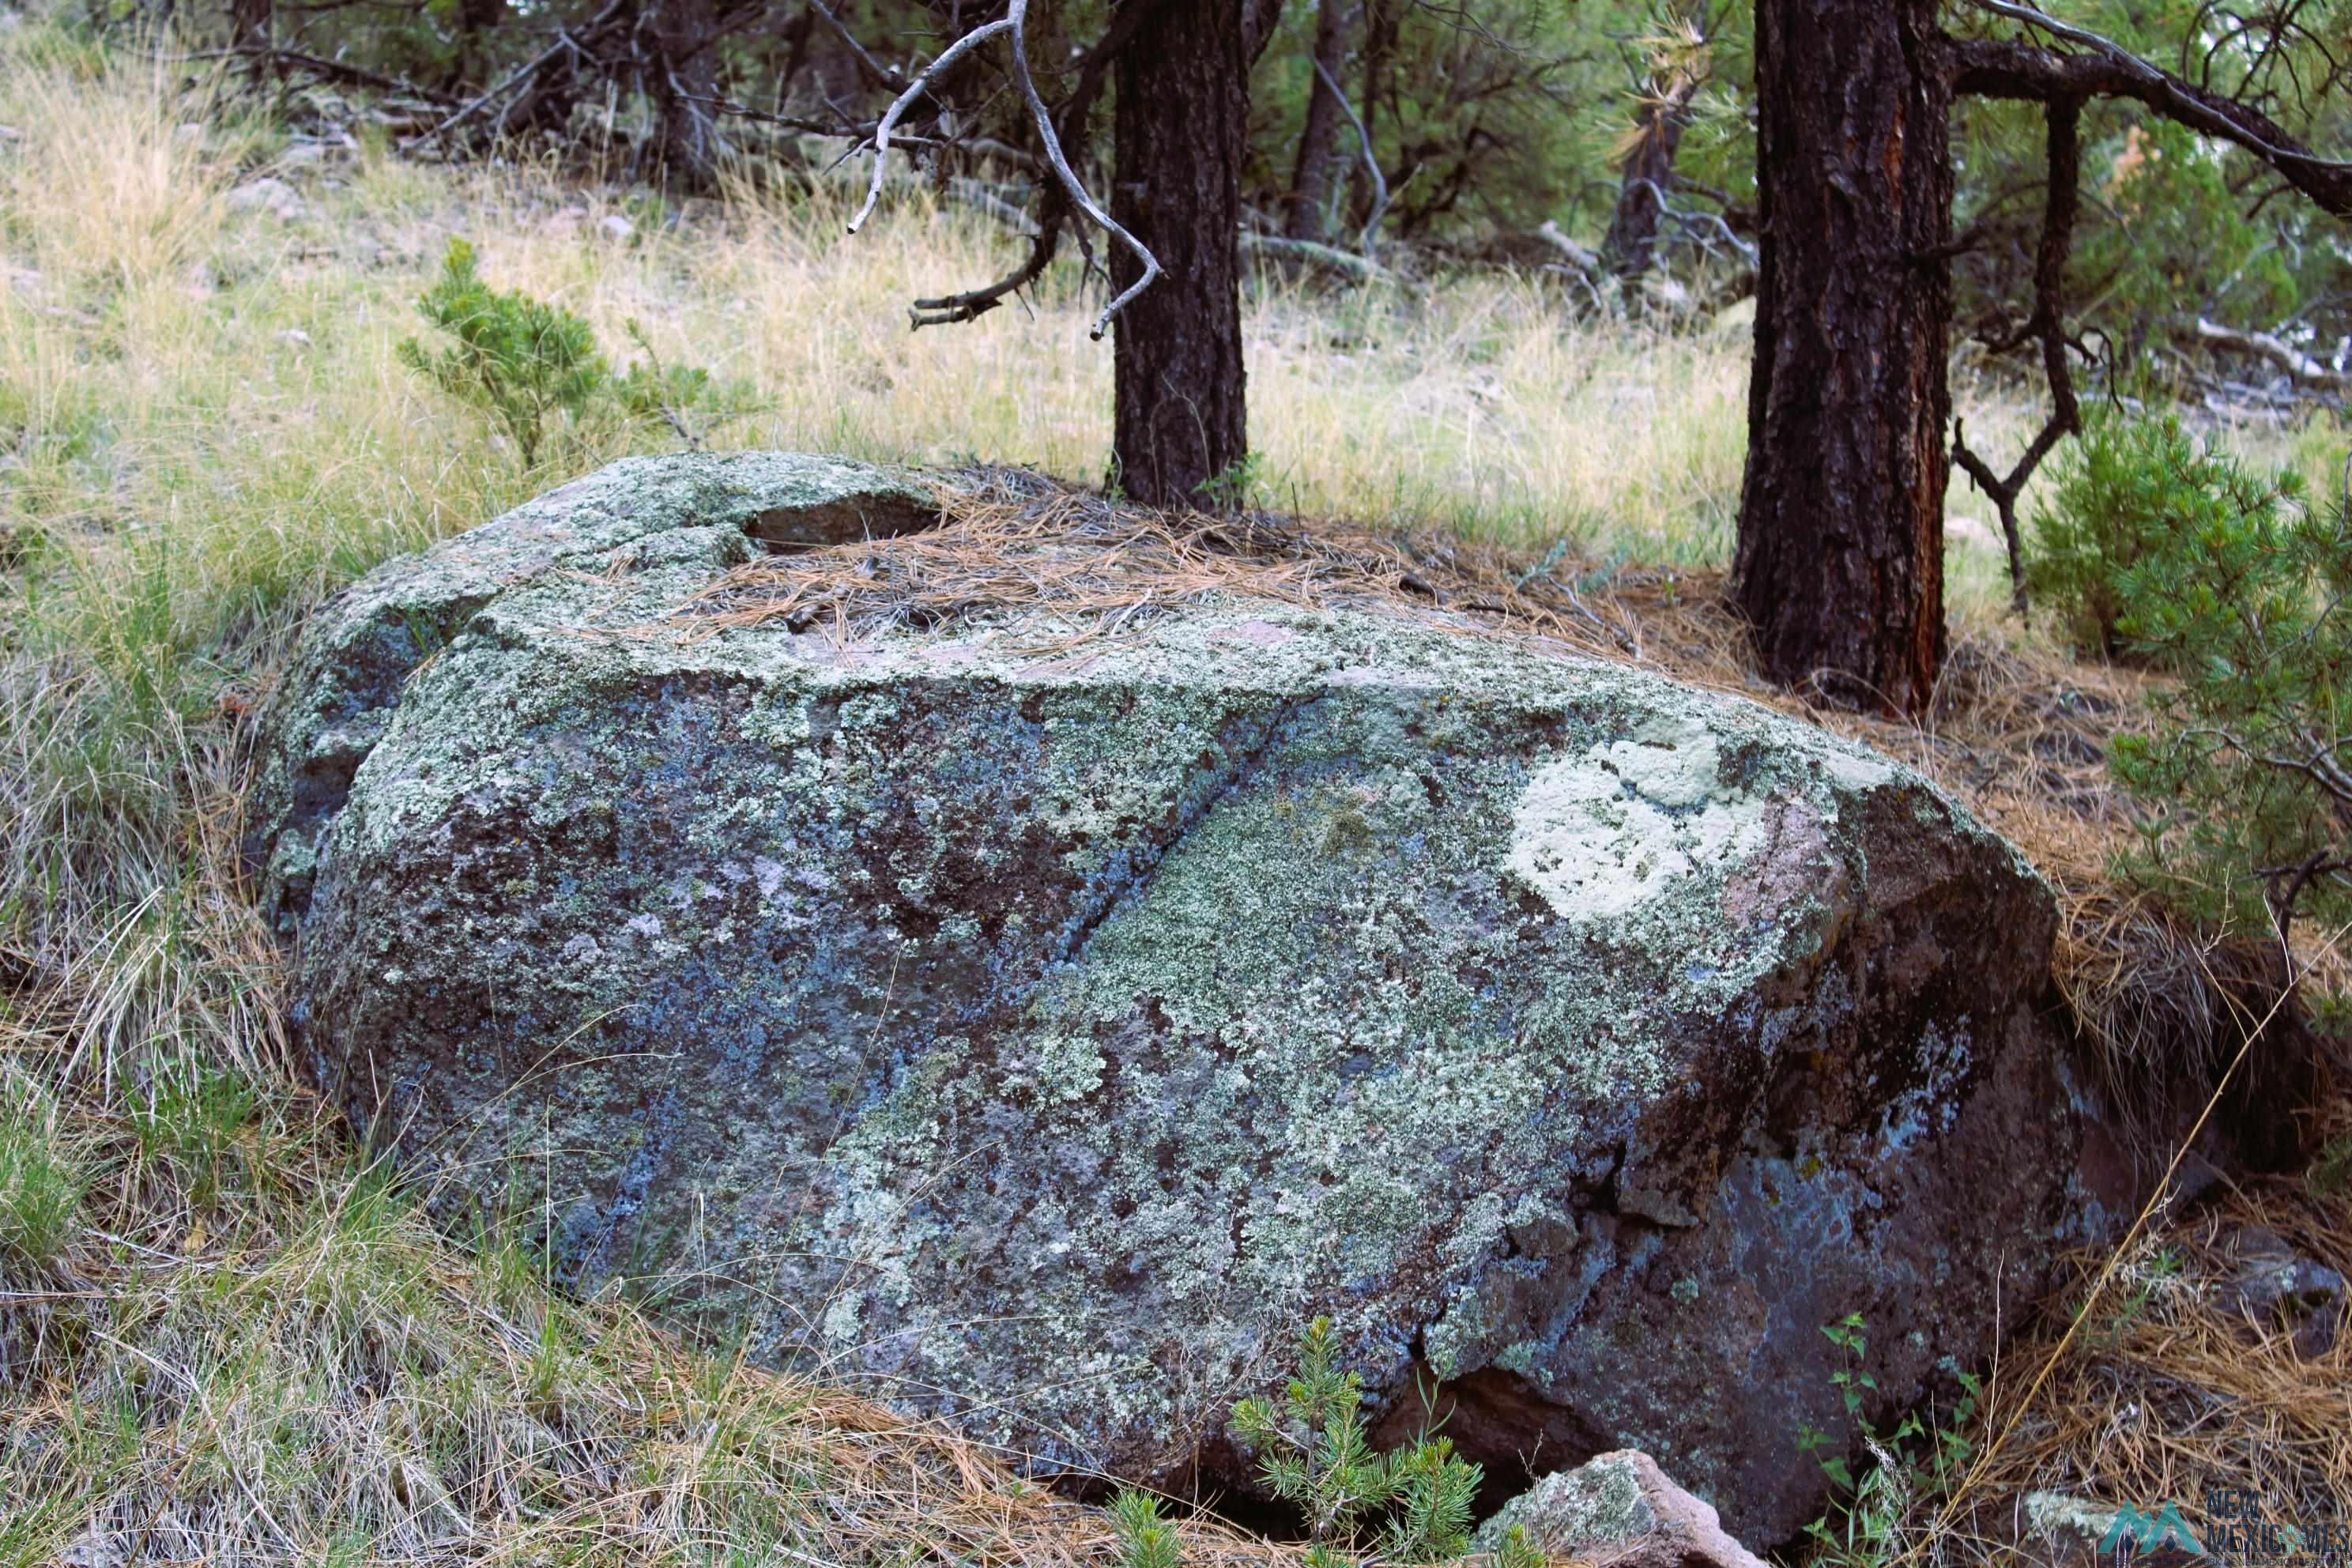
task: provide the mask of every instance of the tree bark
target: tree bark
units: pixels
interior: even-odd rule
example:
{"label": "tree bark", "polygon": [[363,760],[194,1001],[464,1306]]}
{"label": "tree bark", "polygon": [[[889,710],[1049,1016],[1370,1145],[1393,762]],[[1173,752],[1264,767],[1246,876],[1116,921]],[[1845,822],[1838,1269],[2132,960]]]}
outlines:
{"label": "tree bark", "polygon": [[[1358,113],[1366,137],[1377,140],[1381,104],[1388,98],[1391,69],[1400,36],[1400,9],[1386,0],[1364,0],[1361,91]],[[1368,148],[1350,166],[1348,201],[1353,226],[1360,231],[1368,226],[1378,201],[1365,160],[1377,158],[1377,151]]]}
{"label": "tree bark", "polygon": [[1344,80],[1344,67],[1352,43],[1354,0],[1319,0],[1313,60],[1319,68],[1314,74],[1283,230],[1287,238],[1320,243],[1328,237],[1328,185],[1344,112],[1334,85]]}
{"label": "tree bark", "polygon": [[1761,253],[1749,426],[1733,587],[1767,675],[1840,701],[1916,714],[1929,702],[1945,650],[1941,537],[1949,405],[1945,345],[1952,302],[1947,258],[1954,186],[1948,144],[1950,88],[1936,28],[1936,0],[1759,0],[1756,17]]}
{"label": "tree bark", "polygon": [[688,190],[707,189],[716,181],[719,147],[712,100],[718,96],[719,28],[714,0],[651,0],[653,58],[648,86],[659,117],[658,158],[667,178]]}
{"label": "tree bark", "polygon": [[[1261,26],[1240,0],[1162,0],[1117,58],[1113,216],[1154,253],[1166,273],[1115,319],[1114,456],[1118,482],[1130,499],[1152,506],[1202,504],[1205,483],[1231,470],[1246,454],[1246,438],[1239,292],[1240,176],[1245,152],[1249,77]],[[1116,247],[1110,268],[1114,289],[1123,289],[1141,274],[1135,258]]]}
{"label": "tree bark", "polygon": [[250,79],[257,84],[269,72],[273,9],[272,0],[231,0],[229,14],[233,47],[246,55],[246,66]]}

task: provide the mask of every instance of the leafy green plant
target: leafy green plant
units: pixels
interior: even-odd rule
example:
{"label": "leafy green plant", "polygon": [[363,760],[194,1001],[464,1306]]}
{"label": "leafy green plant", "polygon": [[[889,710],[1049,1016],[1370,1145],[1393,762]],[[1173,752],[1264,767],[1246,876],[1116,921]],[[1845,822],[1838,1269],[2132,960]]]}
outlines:
{"label": "leafy green plant", "polygon": [[2226,453],[2199,447],[2176,419],[2130,420],[2101,416],[2056,460],[2053,500],[2036,514],[2039,544],[2028,566],[2028,585],[2037,598],[2058,608],[2078,646],[2105,657],[2122,657],[2177,668],[2191,668],[2200,650],[2179,617],[2208,622],[2244,595],[2262,602],[2292,591],[2298,577],[2281,548],[2303,512],[2301,477],[2290,470],[2272,479],[2250,472]]}
{"label": "leafy green plant", "polygon": [[1796,1440],[1800,1450],[1815,1458],[1832,1488],[1830,1510],[1805,1528],[1813,1546],[1812,1562],[1840,1568],[1876,1568],[1899,1555],[1905,1521],[1917,1499],[1947,1495],[1958,1486],[1974,1449],[1965,1432],[1981,1396],[1980,1380],[1947,1361],[1944,1367],[1962,1390],[1948,1412],[1933,1412],[1925,1421],[1916,1411],[1905,1414],[1890,1432],[1880,1433],[1867,1415],[1867,1405],[1879,1386],[1864,1366],[1867,1353],[1866,1324],[1857,1311],[1823,1327],[1822,1332],[1841,1352],[1842,1364],[1830,1374],[1845,1411],[1873,1463],[1857,1477],[1844,1455],[1849,1446],[1801,1421]]}
{"label": "leafy green plant", "polygon": [[575,427],[605,412],[627,420],[666,423],[689,447],[700,449],[707,432],[688,420],[688,411],[708,407],[729,418],[753,406],[741,388],[722,387],[701,367],[665,366],[643,329],[633,320],[625,326],[643,360],[616,374],[603,354],[588,322],[569,311],[519,292],[497,292],[480,279],[472,246],[460,237],[451,239],[440,279],[416,303],[425,320],[453,340],[435,353],[413,338],[397,346],[401,362],[447,394],[487,412],[514,442],[526,468],[536,465],[551,421],[562,419]]}
{"label": "leafy green plant", "polygon": [[1307,1562],[1321,1568],[1342,1563],[1371,1521],[1384,1518],[1375,1548],[1383,1562],[1434,1563],[1458,1556],[1466,1549],[1472,1503],[1482,1477],[1481,1468],[1455,1456],[1451,1440],[1426,1431],[1410,1447],[1385,1456],[1372,1450],[1362,1420],[1360,1378],[1339,1370],[1330,1321],[1318,1316],[1301,1335],[1299,1374],[1289,1382],[1281,1403],[1247,1399],[1234,1406],[1234,1426],[1244,1444],[1258,1454],[1261,1478],[1271,1494],[1301,1509],[1314,1546]]}
{"label": "leafy green plant", "polygon": [[1205,505],[1221,511],[1240,511],[1257,500],[1265,487],[1262,454],[1252,450],[1223,470],[1202,482],[1199,492]]}

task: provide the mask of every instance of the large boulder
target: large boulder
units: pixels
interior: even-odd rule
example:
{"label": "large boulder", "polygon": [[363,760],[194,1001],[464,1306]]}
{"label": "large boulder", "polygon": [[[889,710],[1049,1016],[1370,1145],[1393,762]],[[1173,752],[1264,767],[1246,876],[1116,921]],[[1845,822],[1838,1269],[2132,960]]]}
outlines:
{"label": "large boulder", "polygon": [[[938,504],[912,478],[817,458],[757,454],[627,461],[362,582],[320,614],[278,699],[254,827],[267,897],[295,939],[293,1020],[320,1081],[441,1204],[541,1226],[566,1277],[586,1287],[622,1275],[692,1321],[1063,1465],[1143,1479],[1246,1474],[1222,1433],[1229,1403],[1276,1380],[1305,1320],[1327,1312],[1392,1426],[1418,1423],[1417,1378],[1443,1380],[1457,1442],[1502,1471],[1636,1446],[1660,1456],[1748,1540],[1785,1538],[1818,1507],[1821,1475],[1795,1435],[1843,1423],[1824,1323],[1860,1311],[1884,1400],[1915,1396],[1944,1358],[1980,1363],[2063,1247],[2106,1221],[2075,1173],[2084,1122],[2047,1018],[2053,898],[2014,851],[1916,773],[1760,707],[1634,670],[1370,608],[1317,611],[1240,599],[1188,601],[1062,652],[1000,619],[837,643],[830,625],[680,626],[677,613],[771,541],[824,536],[802,512],[896,532]],[[861,549],[842,569],[887,575],[887,545]]]}

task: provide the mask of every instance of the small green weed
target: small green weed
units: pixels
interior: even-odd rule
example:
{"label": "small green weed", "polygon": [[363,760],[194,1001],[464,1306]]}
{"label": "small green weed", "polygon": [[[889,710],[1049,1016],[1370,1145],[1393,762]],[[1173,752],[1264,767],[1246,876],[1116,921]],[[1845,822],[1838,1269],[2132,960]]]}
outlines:
{"label": "small green weed", "polygon": [[46,1096],[27,1081],[0,1082],[0,1262],[14,1262],[35,1268],[45,1267],[61,1249],[72,1231],[85,1188],[83,1176],[71,1158],[58,1144]]}
{"label": "small green weed", "polygon": [[1265,491],[1263,454],[1253,450],[1202,483],[1199,491],[1204,504],[1219,511],[1239,511],[1260,502]]}
{"label": "small green weed", "polygon": [[1880,1434],[1866,1416],[1866,1406],[1878,1387],[1874,1376],[1862,1369],[1867,1352],[1866,1324],[1858,1311],[1823,1327],[1823,1334],[1842,1352],[1843,1363],[1830,1377],[1874,1464],[1857,1478],[1842,1451],[1845,1446],[1801,1421],[1796,1436],[1800,1450],[1815,1458],[1833,1489],[1829,1511],[1805,1527],[1812,1546],[1811,1563],[1840,1568],[1877,1568],[1899,1556],[1906,1521],[1919,1498],[1947,1496],[1961,1479],[1974,1448],[1964,1431],[1974,1416],[1982,1389],[1979,1378],[1946,1363],[1963,1393],[1943,1420],[1923,1421],[1917,1413],[1906,1413],[1890,1432]]}
{"label": "small green weed", "polygon": [[2324,1198],[2338,1198],[2352,1191],[2352,1133],[2328,1140],[2309,1165],[2306,1179],[2313,1194]]}

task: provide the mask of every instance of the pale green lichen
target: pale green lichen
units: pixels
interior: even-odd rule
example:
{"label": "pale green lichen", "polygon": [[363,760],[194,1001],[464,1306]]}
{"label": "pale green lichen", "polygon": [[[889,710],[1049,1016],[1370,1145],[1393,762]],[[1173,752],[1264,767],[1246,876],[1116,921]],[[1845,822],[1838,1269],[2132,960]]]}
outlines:
{"label": "pale green lichen", "polygon": [[1640,1475],[1628,1455],[1609,1453],[1578,1468],[1549,1475],[1507,1504],[1480,1527],[1473,1542],[1476,1549],[1491,1552],[1497,1549],[1514,1526],[1524,1529],[1528,1544],[1549,1553],[1591,1552],[1626,1545],[1656,1530],[1660,1522],[1643,1489]]}

